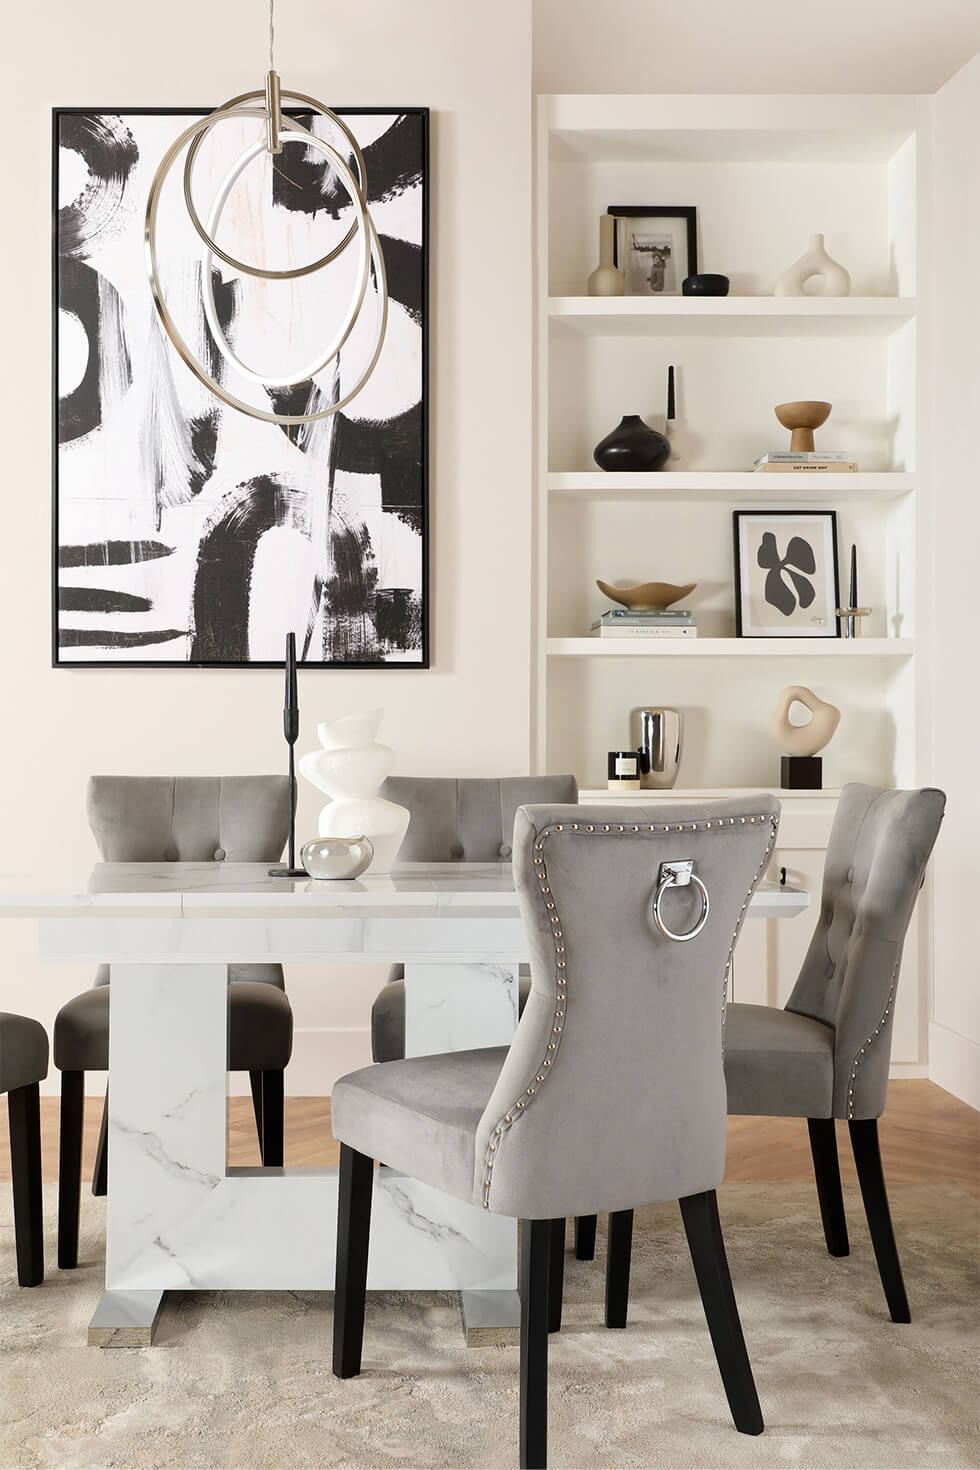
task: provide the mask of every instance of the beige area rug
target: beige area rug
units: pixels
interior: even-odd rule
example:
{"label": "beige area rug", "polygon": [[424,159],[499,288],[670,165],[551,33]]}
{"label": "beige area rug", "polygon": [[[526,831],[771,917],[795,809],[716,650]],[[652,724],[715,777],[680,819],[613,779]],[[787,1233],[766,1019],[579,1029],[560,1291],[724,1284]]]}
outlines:
{"label": "beige area rug", "polygon": [[[776,1184],[729,1186],[720,1197],[730,1259],[767,1428],[762,1438],[741,1437],[731,1427],[675,1206],[648,1209],[636,1223],[630,1327],[615,1333],[601,1328],[604,1236],[593,1264],[566,1258],[566,1309],[561,1337],[551,1339],[550,1464],[565,1467],[802,1467],[832,1470],[975,1470],[980,1464],[980,1383],[977,1370],[977,1203],[957,1188],[895,1187],[892,1198],[914,1321],[901,1327],[889,1322],[856,1194],[847,1194],[852,1255],[839,1261],[825,1255],[813,1188]],[[517,1348],[465,1348],[455,1299],[448,1294],[372,1295],[367,1312],[364,1370],[360,1379],[340,1382],[330,1374],[331,1294],[182,1294],[169,1297],[152,1350],[87,1349],[84,1332],[100,1291],[103,1203],[85,1195],[81,1269],[63,1274],[53,1266],[43,1287],[19,1292],[11,1280],[13,1252],[9,1199],[0,1222],[0,1466],[8,1467],[141,1467],[241,1467],[508,1467],[517,1465]],[[55,1260],[53,1220],[48,1231],[49,1260]]]}

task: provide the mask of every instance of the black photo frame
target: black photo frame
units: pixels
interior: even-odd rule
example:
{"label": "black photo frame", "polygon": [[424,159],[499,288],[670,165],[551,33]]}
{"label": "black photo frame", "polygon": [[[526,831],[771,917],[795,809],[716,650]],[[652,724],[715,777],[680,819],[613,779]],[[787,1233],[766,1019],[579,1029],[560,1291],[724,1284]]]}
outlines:
{"label": "black photo frame", "polygon": [[[837,518],[835,510],[757,508],[733,512],[734,586],[737,637],[744,638],[840,638],[841,630],[837,609],[840,605]],[[812,543],[804,539],[803,531],[818,532]],[[794,547],[796,539],[804,544]]]}
{"label": "black photo frame", "polygon": [[[684,277],[698,273],[697,210],[694,206],[628,205],[608,205],[607,214],[618,220],[635,220],[645,218],[653,220],[673,220],[683,222],[687,257],[683,272],[677,269],[673,287],[663,295],[680,296]],[[618,225],[614,233],[614,263],[626,276],[626,295],[648,294],[656,296],[655,292],[645,293],[631,292],[629,288],[629,263],[621,258],[619,239],[620,232]]]}
{"label": "black photo frame", "polygon": [[[208,115],[213,107],[102,106],[52,108],[52,558],[51,663],[59,668],[282,668],[282,654],[252,657],[246,630],[231,651],[196,657],[191,632],[186,633],[187,656],[153,657],[156,645],[112,647],[93,641],[96,623],[105,618],[106,595],[127,612],[152,599],[152,593],[123,585],[119,566],[108,560],[96,564],[85,556],[90,542],[112,549],[122,544],[117,533],[97,530],[92,537],[78,534],[78,515],[67,516],[62,462],[64,398],[62,336],[65,314],[74,312],[70,291],[78,289],[76,261],[87,279],[98,269],[87,245],[66,237],[64,202],[61,198],[64,129],[85,118],[176,119],[178,133],[191,119]],[[404,471],[393,466],[385,484],[386,467],[379,450],[378,471],[382,479],[381,512],[391,513],[419,539],[411,574],[396,588],[380,588],[363,618],[377,646],[365,648],[355,634],[345,647],[319,648],[315,637],[297,660],[303,668],[429,669],[430,665],[431,623],[429,472],[430,435],[429,402],[430,110],[424,106],[337,106],[334,111],[347,118],[383,116],[407,122],[417,130],[415,187],[419,189],[418,244],[392,241],[400,255],[389,275],[401,276],[405,308],[418,328],[416,403],[399,420],[399,431],[419,447],[411,462],[413,486],[406,486]],[[144,199],[132,212],[138,231],[141,255]],[[91,351],[82,381],[90,393],[95,354]],[[292,107],[283,111],[310,126],[310,112]],[[414,270],[404,257],[410,247],[419,252]],[[371,449],[362,436],[357,452],[364,460]],[[175,624],[161,615],[159,631],[169,632]],[[412,631],[404,649],[397,644],[407,625]],[[66,624],[72,624],[73,645],[65,642]],[[141,560],[150,541],[130,541],[141,549]],[[117,236],[123,212],[110,223]],[[94,591],[81,583],[95,573]],[[100,188],[89,189],[99,204]],[[202,432],[194,420],[191,437]],[[284,430],[270,426],[273,436]]]}

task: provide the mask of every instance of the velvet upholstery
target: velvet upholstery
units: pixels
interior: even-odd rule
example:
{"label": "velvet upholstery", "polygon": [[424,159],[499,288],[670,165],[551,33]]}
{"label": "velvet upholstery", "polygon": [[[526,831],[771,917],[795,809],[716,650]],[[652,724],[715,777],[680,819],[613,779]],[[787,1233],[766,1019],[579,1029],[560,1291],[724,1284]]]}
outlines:
{"label": "velvet upholstery", "polygon": [[[284,990],[268,984],[245,981],[234,983],[229,990],[228,1068],[233,1071],[281,1071],[287,1066],[291,1056],[293,1025],[291,1007]],[[96,986],[74,997],[62,1007],[56,1020],[54,1035],[54,1060],[60,1071],[107,1071],[109,1064],[109,985]]]}
{"label": "velvet upholstery", "polygon": [[43,1026],[35,1020],[10,1013],[0,1012],[0,1094],[41,1082],[47,1076],[49,1055],[48,1038]]}
{"label": "velvet upholstery", "polygon": [[885,1105],[896,988],[905,937],[945,809],[945,794],[937,789],[891,790],[854,783],[843,788],[828,844],[819,917],[803,965],[785,1011],[831,1028],[834,1034],[833,1089],[830,1107],[818,1113],[812,1110],[811,1067],[799,1068],[797,1056],[787,1046],[774,1050],[753,1069],[745,1055],[736,1062],[732,1053],[748,1043],[760,1054],[757,1019],[744,1016],[744,1006],[729,1006],[726,1048],[731,1075],[730,1112],[865,1119],[880,1117]]}
{"label": "velvet upholstery", "polygon": [[[503,1056],[489,1098],[481,1108],[488,1079],[499,1067],[497,1050],[381,1064],[344,1077],[333,1088],[332,1119],[336,1138],[361,1153],[393,1163],[429,1184],[498,1213],[525,1219],[554,1219],[699,1194],[719,1185],[724,1169],[726,1096],[722,1064],[723,1011],[731,953],[752,894],[767,865],[778,829],[778,803],[766,795],[697,804],[589,806],[539,805],[520,809],[514,831],[514,873],[531,954],[531,993],[512,1045]],[[661,862],[690,858],[710,893],[711,909],[702,933],[685,944],[668,941],[653,924],[652,904]],[[697,893],[689,887],[668,894],[664,917],[676,928],[688,928],[699,912]]]}
{"label": "velvet upholstery", "polygon": [[[391,777],[383,784],[382,795],[409,808],[412,818],[398,857],[400,861],[433,862],[500,862],[510,860],[515,813],[520,804],[536,802],[575,803],[578,797],[577,781],[573,775],[490,779]],[[404,965],[395,963],[390,969],[387,985],[378,993],[371,1014],[372,1058],[377,1063],[405,1057],[405,1010]],[[521,965],[520,1006],[522,1010],[530,990],[529,968]]]}
{"label": "velvet upholstery", "polygon": [[832,1117],[835,1037],[833,1028],[819,1021],[774,1007],[737,1003],[727,1006],[724,1060],[729,1113],[822,1118]]}
{"label": "velvet upholstery", "polygon": [[[274,775],[234,777],[149,777],[93,776],[88,783],[86,812],[103,861],[109,862],[278,862],[288,837],[288,777]],[[281,964],[230,964],[229,968],[229,1067],[233,1070],[282,1070],[291,1058],[292,1020]],[[59,1070],[79,1071],[108,1069],[108,994],[97,994],[110,983],[110,966],[102,964],[96,970],[93,989],[74,997],[59,1011],[54,1028],[54,1061]]]}

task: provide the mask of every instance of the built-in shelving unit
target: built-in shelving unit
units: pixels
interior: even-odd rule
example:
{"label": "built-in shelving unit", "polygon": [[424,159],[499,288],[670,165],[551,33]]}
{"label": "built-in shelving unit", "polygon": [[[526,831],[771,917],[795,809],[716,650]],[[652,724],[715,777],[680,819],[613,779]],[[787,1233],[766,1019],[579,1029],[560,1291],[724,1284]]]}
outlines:
{"label": "built-in shelving unit", "polygon": [[[752,97],[563,96],[539,98],[536,174],[536,573],[535,756],[538,770],[574,770],[583,789],[602,789],[606,751],[627,744],[629,709],[638,705],[673,705],[685,713],[681,780],[689,793],[771,786],[780,756],[767,732],[769,715],[784,685],[805,682],[844,710],[841,726],[824,759],[828,781],[915,782],[928,727],[915,673],[925,640],[922,587],[928,562],[922,500],[929,492],[928,400],[923,390],[929,299],[922,203],[928,192],[929,149],[926,112],[919,99],[895,97]],[[843,574],[851,541],[860,547],[861,600],[873,608],[859,640],[736,638],[731,512],[739,508],[834,508]],[[591,298],[585,285],[598,257],[598,220],[612,202],[696,205],[701,269],[729,274],[733,292],[726,298]],[[589,635],[592,622],[608,605],[595,580],[697,582],[686,602],[698,616],[698,640],[600,639]],[[813,397],[835,405],[817,446],[850,451],[862,466],[857,474],[752,474],[755,456],[789,443],[772,412],[778,402]],[[667,364],[675,365],[679,398],[672,459],[660,474],[605,474],[593,464],[593,446],[628,412],[662,428]],[[852,294],[844,298],[774,297],[774,282],[818,231],[852,275]]]}

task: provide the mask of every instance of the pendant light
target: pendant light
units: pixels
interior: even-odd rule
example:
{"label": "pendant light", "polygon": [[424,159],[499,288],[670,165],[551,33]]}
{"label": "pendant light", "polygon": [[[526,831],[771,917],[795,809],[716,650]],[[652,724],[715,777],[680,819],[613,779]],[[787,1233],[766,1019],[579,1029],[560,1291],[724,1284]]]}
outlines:
{"label": "pendant light", "polygon": [[[274,0],[269,1],[269,68],[264,88],[241,94],[185,129],[164,154],[150,188],[145,215],[145,243],[148,278],[156,311],[171,344],[197,379],[222,402],[256,419],[282,426],[302,425],[325,419],[347,406],[369,380],[381,354],[388,321],[388,294],[383,256],[377,231],[368,209],[366,168],[363,154],[350,128],[328,106],[306,94],[282,88],[274,62],[275,32]],[[227,199],[239,178],[260,154],[280,155],[285,145],[312,149],[327,161],[349,196],[354,218],[340,242],[316,260],[286,269],[275,269],[239,260],[216,244],[216,238]],[[169,309],[161,283],[157,238],[159,209],[163,186],[184,148],[183,194],[187,215],[202,244],[201,287],[205,316],[218,352],[242,376],[267,390],[292,387],[309,380],[337,360],[365,306],[370,278],[374,279],[375,325],[372,351],[351,387],[318,411],[288,414],[261,409],[230,392],[205,367],[182,336]],[[243,275],[268,280],[296,280],[326,270],[356,239],[358,256],[354,289],[340,326],[313,360],[288,373],[268,374],[244,362],[228,341],[215,307],[212,267],[216,258]],[[202,143],[212,130],[231,120],[258,118],[265,123],[264,137],[248,146],[229,168],[216,193],[205,226],[193,200],[194,167]],[[283,98],[318,114],[338,130],[349,149],[350,163],[334,145],[281,112]]]}

